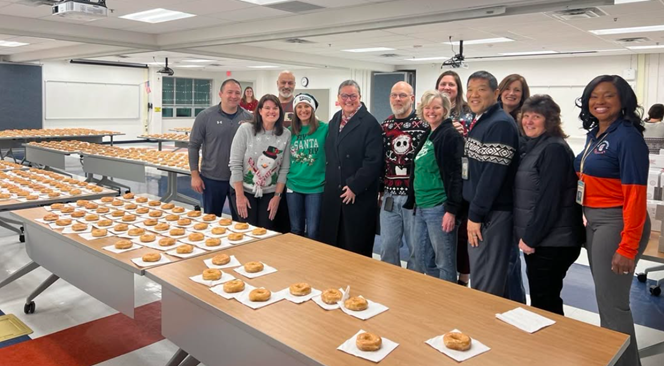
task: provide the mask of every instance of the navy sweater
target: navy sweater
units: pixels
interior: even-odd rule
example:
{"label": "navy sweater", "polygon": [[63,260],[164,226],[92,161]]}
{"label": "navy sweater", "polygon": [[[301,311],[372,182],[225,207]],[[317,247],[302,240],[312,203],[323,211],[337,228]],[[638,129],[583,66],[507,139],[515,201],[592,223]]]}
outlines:
{"label": "navy sweater", "polygon": [[496,103],[482,114],[473,128],[468,134],[464,152],[469,161],[468,178],[463,184],[463,197],[469,204],[469,220],[479,223],[484,222],[487,215],[490,211],[511,211],[513,207],[513,186],[515,174],[518,166],[518,132],[513,118],[508,114]]}

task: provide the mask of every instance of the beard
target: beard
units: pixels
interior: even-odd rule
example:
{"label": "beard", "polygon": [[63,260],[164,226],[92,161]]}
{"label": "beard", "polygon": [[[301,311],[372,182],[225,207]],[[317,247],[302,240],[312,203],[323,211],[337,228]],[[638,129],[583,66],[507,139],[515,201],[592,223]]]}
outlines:
{"label": "beard", "polygon": [[412,108],[412,105],[405,105],[399,108],[391,105],[391,109],[394,115],[402,115],[410,112]]}
{"label": "beard", "polygon": [[283,88],[279,90],[279,96],[284,99],[289,99],[293,94],[293,90],[289,88]]}

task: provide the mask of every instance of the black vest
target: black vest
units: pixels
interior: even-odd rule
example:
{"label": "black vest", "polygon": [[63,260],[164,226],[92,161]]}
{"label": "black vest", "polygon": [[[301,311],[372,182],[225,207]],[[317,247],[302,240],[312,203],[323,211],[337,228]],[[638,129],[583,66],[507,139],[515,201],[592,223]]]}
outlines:
{"label": "black vest", "polygon": [[[532,215],[539,196],[548,192],[540,192],[540,178],[539,171],[547,168],[538,166],[542,152],[549,144],[559,144],[564,145],[568,153],[566,158],[570,160],[570,168],[573,164],[574,154],[565,141],[558,137],[542,136],[533,148],[522,154],[515,179],[514,190],[514,229],[516,238],[521,239]],[[577,184],[576,174],[571,168],[562,186],[554,189],[562,189],[560,214],[551,230],[546,236],[542,242],[536,245],[542,247],[571,247],[580,245],[583,239],[583,228],[580,205],[576,204],[575,199]]]}

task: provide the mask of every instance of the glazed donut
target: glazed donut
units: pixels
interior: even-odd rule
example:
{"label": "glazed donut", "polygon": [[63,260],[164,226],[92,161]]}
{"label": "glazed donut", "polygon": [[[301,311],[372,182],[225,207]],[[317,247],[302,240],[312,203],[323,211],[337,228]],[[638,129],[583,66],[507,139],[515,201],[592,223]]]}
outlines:
{"label": "glazed donut", "polygon": [[190,235],[189,233],[188,240],[189,240],[193,242],[197,242],[202,241],[205,237],[203,234],[199,233],[191,233]]}
{"label": "glazed donut", "polygon": [[66,206],[61,209],[62,214],[63,213],[71,213],[75,211],[74,207],[70,206]]}
{"label": "glazed donut", "polygon": [[252,230],[252,234],[255,235],[263,235],[267,234],[267,230],[264,228],[256,228]]}
{"label": "glazed donut", "polygon": [[172,209],[172,212],[177,213],[182,213],[186,210],[183,207],[177,206]]}
{"label": "glazed donut", "polygon": [[170,230],[169,233],[172,236],[181,236],[185,234],[185,230],[182,228],[174,228]]}
{"label": "glazed donut", "polygon": [[307,295],[311,293],[311,286],[307,283],[294,283],[296,284],[292,284],[289,288],[291,294],[295,296],[303,296]]}
{"label": "glazed donut", "polygon": [[168,215],[166,215],[165,220],[168,221],[175,221],[179,220],[179,216],[178,215],[170,214]]}
{"label": "glazed donut", "polygon": [[181,254],[188,254],[193,252],[193,248],[195,248],[191,245],[186,244],[182,245],[181,245],[176,248],[176,253]]}
{"label": "glazed donut", "polygon": [[158,243],[160,247],[161,246],[164,247],[168,247],[176,244],[176,240],[173,238],[161,238]]}
{"label": "glazed donut", "polygon": [[145,262],[156,262],[160,260],[161,258],[161,254],[159,253],[148,253],[142,256],[142,260]]}
{"label": "glazed donut", "polygon": [[85,212],[81,211],[75,211],[71,213],[71,216],[75,218],[81,218],[85,216]]}
{"label": "glazed donut", "polygon": [[245,263],[244,268],[246,272],[251,273],[255,273],[263,271],[264,267],[264,266],[261,262],[254,261]]}
{"label": "glazed donut", "polygon": [[253,302],[263,302],[268,301],[271,297],[271,293],[269,290],[262,288],[258,288],[253,290],[249,293],[249,300]]}
{"label": "glazed donut", "polygon": [[132,247],[133,245],[133,243],[129,240],[125,239],[121,239],[116,242],[114,246],[115,246],[116,249],[120,249],[120,250],[124,249],[128,249]]}
{"label": "glazed donut", "polygon": [[202,278],[205,280],[210,280],[215,281],[220,279],[222,275],[222,271],[218,269],[213,269],[207,268],[209,269],[204,270],[202,274]]}
{"label": "glazed donut", "polygon": [[342,299],[342,292],[336,289],[328,289],[324,291],[323,290],[321,297],[322,301],[327,304],[331,304],[329,305],[335,304]]}
{"label": "glazed donut", "polygon": [[55,224],[58,226],[66,226],[71,225],[72,221],[71,219],[59,219],[55,221]]}
{"label": "glazed donut", "polygon": [[160,206],[161,204],[161,202],[159,201],[151,201],[147,204],[152,207]]}
{"label": "glazed donut", "polygon": [[53,221],[57,221],[59,217],[57,214],[48,214],[43,217],[44,222],[45,221],[51,222]]}
{"label": "glazed donut", "polygon": [[107,207],[103,206],[96,208],[96,212],[101,214],[110,212],[110,209]]}
{"label": "glazed donut", "polygon": [[154,228],[154,230],[160,231],[164,231],[169,229],[170,227],[171,226],[165,223],[158,223]]}
{"label": "glazed donut", "polygon": [[95,221],[99,220],[99,216],[95,214],[89,214],[85,216],[85,220],[88,221]]}
{"label": "glazed donut", "polygon": [[147,219],[142,223],[146,226],[156,226],[158,222],[158,220],[153,218],[149,218],[151,219]]}
{"label": "glazed donut", "polygon": [[245,223],[236,223],[234,226],[235,229],[238,230],[245,230],[249,228],[249,224]]}
{"label": "glazed donut", "polygon": [[91,237],[103,237],[107,235],[107,230],[105,229],[92,229],[91,235],[93,236]]}
{"label": "glazed donut", "polygon": [[139,236],[145,234],[145,229],[141,228],[133,228],[128,231],[128,235],[133,236]]}
{"label": "glazed donut", "polygon": [[243,239],[244,238],[244,234],[242,233],[231,233],[230,235],[229,233],[228,240],[231,241],[239,241]]}
{"label": "glazed donut", "polygon": [[368,304],[367,300],[361,297],[349,297],[344,303],[344,305],[347,309],[355,311],[360,311],[365,310],[368,308]]}
{"label": "glazed donut", "polygon": [[51,198],[55,198],[60,196],[60,193],[56,192],[52,192],[47,195]]}
{"label": "glazed donut", "polygon": [[110,227],[113,223],[113,221],[108,219],[104,219],[100,220],[95,224],[99,227]]}
{"label": "glazed donut", "polygon": [[226,228],[222,227],[215,227],[211,229],[211,234],[216,235],[221,235],[226,233]]}
{"label": "glazed donut", "polygon": [[152,218],[160,217],[162,216],[163,212],[158,210],[154,210],[149,212],[149,217],[154,217]]}
{"label": "glazed donut", "polygon": [[83,207],[88,203],[90,202],[87,200],[77,200],[76,205],[79,207]]}
{"label": "glazed donut", "polygon": [[461,351],[467,351],[471,346],[471,338],[465,334],[460,332],[447,332],[443,337],[443,342],[445,346],[450,349]]}
{"label": "glazed donut", "polygon": [[75,223],[77,224],[72,225],[72,230],[77,232],[84,231],[88,228],[88,225],[80,223]]}
{"label": "glazed donut", "polygon": [[223,288],[224,292],[229,293],[235,293],[243,291],[245,288],[245,284],[242,280],[238,279],[235,279],[224,283]]}
{"label": "glazed donut", "polygon": [[229,263],[230,261],[230,257],[226,254],[218,254],[212,258],[212,264],[215,265],[224,265]]}
{"label": "glazed donut", "polygon": [[123,201],[117,200],[113,200],[115,201],[112,201],[111,205],[113,206],[120,207],[118,206],[122,206],[124,205]]}
{"label": "glazed donut", "polygon": [[120,232],[127,231],[128,229],[128,225],[126,224],[122,224],[122,223],[114,226],[113,230],[116,231]]}
{"label": "glazed donut", "polygon": [[149,208],[145,207],[140,207],[136,209],[136,214],[145,214],[149,212],[150,211]]}
{"label": "glazed donut", "polygon": [[108,197],[108,196],[106,197],[102,197],[101,200],[102,203],[108,203],[113,202],[114,198],[112,197]]}
{"label": "glazed donut", "polygon": [[93,210],[98,208],[100,206],[92,202],[87,202],[84,207],[89,210]]}
{"label": "glazed donut", "polygon": [[364,333],[359,333],[356,339],[356,347],[362,351],[367,351],[371,352],[376,351],[380,349],[382,345],[382,341],[381,337],[371,333],[366,332]]}
{"label": "glazed donut", "polygon": [[64,204],[60,203],[55,203],[51,205],[50,206],[51,210],[61,210],[64,206]]}
{"label": "glazed donut", "polygon": [[27,198],[25,199],[30,200],[36,200],[40,197],[37,195],[29,195],[25,197]]}
{"label": "glazed donut", "polygon": [[172,203],[166,203],[162,205],[161,208],[162,209],[166,210],[170,210],[174,208],[176,206]]}
{"label": "glazed donut", "polygon": [[138,205],[134,203],[127,203],[124,207],[125,209],[130,210],[134,210],[138,208]]}
{"label": "glazed donut", "polygon": [[206,223],[196,223],[193,228],[196,230],[206,230],[208,228],[208,224]]}
{"label": "glazed donut", "polygon": [[125,222],[132,222],[136,220],[136,216],[132,214],[126,214],[122,217],[122,221]]}
{"label": "glazed donut", "polygon": [[213,247],[221,245],[221,240],[218,238],[208,238],[207,240],[206,238],[205,245],[208,247]]}
{"label": "glazed donut", "polygon": [[140,241],[144,243],[154,242],[156,240],[156,236],[153,234],[144,234],[140,236]]}
{"label": "glazed donut", "polygon": [[123,217],[125,214],[125,212],[121,210],[115,210],[117,211],[113,211],[111,214],[112,217]]}
{"label": "glazed donut", "polygon": [[204,220],[202,221],[206,221],[208,222],[216,220],[216,215],[212,214],[206,214],[208,215],[204,215],[202,219]]}
{"label": "glazed donut", "polygon": [[232,224],[232,220],[228,218],[223,218],[219,220],[218,224],[221,226],[230,226]]}
{"label": "glazed donut", "polygon": [[134,198],[134,194],[129,192],[130,193],[125,193],[123,196],[124,199],[132,199]]}
{"label": "glazed donut", "polygon": [[182,218],[177,221],[177,225],[183,226],[187,226],[191,224],[191,220],[187,218]]}
{"label": "glazed donut", "polygon": [[186,216],[191,218],[196,217],[200,217],[202,215],[201,211],[189,211],[186,215]]}
{"label": "glazed donut", "polygon": [[144,197],[136,197],[135,201],[138,203],[144,203],[148,202],[148,198]]}

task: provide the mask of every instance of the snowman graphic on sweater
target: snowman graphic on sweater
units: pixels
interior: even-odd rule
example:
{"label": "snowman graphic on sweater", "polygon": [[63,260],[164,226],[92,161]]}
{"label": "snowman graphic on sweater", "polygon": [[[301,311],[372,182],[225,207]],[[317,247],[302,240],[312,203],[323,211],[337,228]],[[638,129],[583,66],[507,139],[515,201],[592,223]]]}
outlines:
{"label": "snowman graphic on sweater", "polygon": [[251,156],[248,160],[249,168],[244,180],[247,183],[253,185],[253,192],[255,197],[259,198],[263,196],[263,188],[268,185],[276,184],[278,176],[277,172],[279,165],[277,161],[278,154],[282,152],[277,148],[273,146],[269,146],[266,151],[265,150],[255,162]]}

